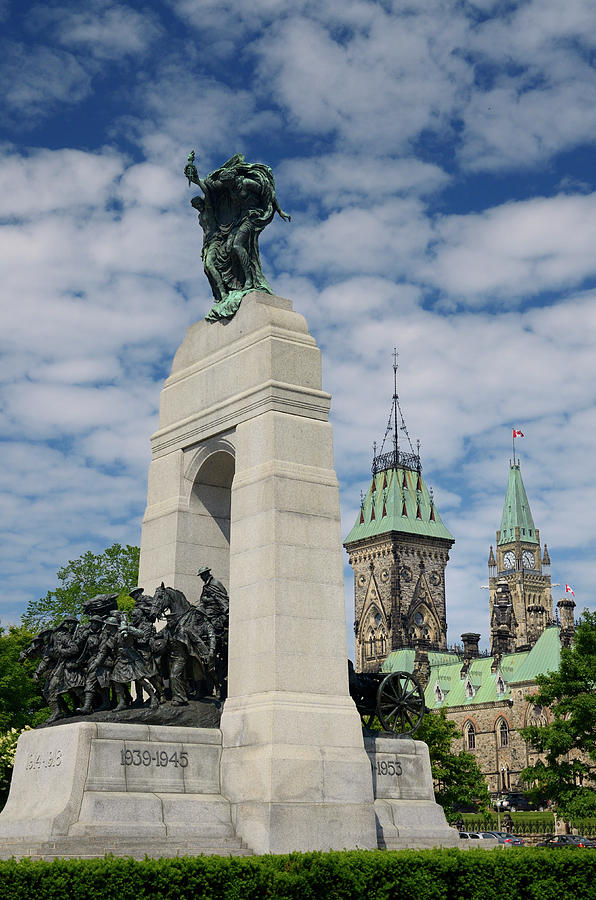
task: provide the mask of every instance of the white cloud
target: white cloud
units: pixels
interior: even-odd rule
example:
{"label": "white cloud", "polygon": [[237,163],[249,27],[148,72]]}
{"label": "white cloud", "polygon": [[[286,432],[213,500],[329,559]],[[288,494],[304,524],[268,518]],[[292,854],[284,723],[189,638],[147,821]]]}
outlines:
{"label": "white cloud", "polygon": [[426,272],[438,288],[457,300],[482,303],[494,296],[508,298],[513,303],[519,303],[526,297],[548,290],[580,284],[588,277],[596,274],[593,246],[596,239],[596,194],[583,195],[561,195],[504,204],[476,215],[446,216],[436,222],[437,243],[434,252],[435,259]]}
{"label": "white cloud", "polygon": [[317,273],[322,276],[331,273],[365,273],[395,276],[411,268],[416,258],[422,256],[431,237],[431,227],[422,204],[417,199],[401,198],[378,203],[366,208],[359,206],[345,207],[321,221],[296,217],[287,230],[285,250],[279,253],[277,265],[295,267],[297,271]]}
{"label": "white cloud", "polygon": [[20,219],[24,217],[37,218],[45,213],[80,206],[104,205],[117,176],[121,174],[124,161],[122,157],[110,151],[99,153],[87,153],[71,149],[54,151],[44,150],[33,150],[27,155],[17,153],[12,149],[0,155],[0,218],[14,217]]}
{"label": "white cloud", "polygon": [[[593,277],[594,201],[587,170],[558,171],[554,154],[595,140],[593,81],[588,55],[596,33],[590,3],[456,4],[433,0],[398,7],[358,0],[282,1],[171,3],[183,19],[148,56],[158,28],[169,29],[168,16],[119,4],[55,5],[51,29],[28,23],[40,44],[26,46],[20,34],[3,56],[9,103],[25,125],[60,110],[49,131],[32,133],[31,144],[80,148],[49,150],[6,146],[0,159],[0,215],[6,220],[0,277],[5,295],[1,336],[3,468],[0,474],[0,508],[7,526],[0,554],[7,588],[3,615],[16,616],[21,603],[52,588],[57,567],[88,548],[99,550],[115,540],[137,542],[145,497],[148,451],[161,384],[186,326],[205,312],[211,301],[200,263],[201,233],[182,171],[188,151],[195,146],[200,173],[212,170],[236,150],[274,165],[280,204],[294,215],[290,225],[277,220],[261,238],[264,268],[274,287],[304,313],[323,351],[324,387],[332,392],[336,464],[341,478],[345,534],[355,518],[360,488],[366,488],[373,439],[382,439],[392,394],[391,350],[400,349],[399,390],[410,434],[421,439],[424,472],[457,543],[448,570],[448,614],[454,639],[464,628],[487,632],[486,556],[502,511],[512,424],[524,427],[523,470],[536,523],[549,543],[554,568],[575,586],[580,607],[591,588],[589,559],[596,541],[592,468],[596,372],[593,349],[595,295],[586,289]],[[467,180],[467,173],[510,169],[517,175],[535,161],[552,165],[535,173],[568,192],[538,197],[529,178],[522,201],[506,181]],[[142,68],[126,63],[144,53]]]}
{"label": "white cloud", "polygon": [[156,22],[153,13],[147,8],[141,11],[137,11],[126,5],[102,0],[87,0],[84,7],[64,5],[40,7],[32,11],[37,20],[38,26],[49,27],[54,26],[54,31],[60,43],[64,46],[81,50],[99,59],[117,59],[126,55],[136,56],[144,53],[147,49],[160,35],[161,31]]}
{"label": "white cloud", "polygon": [[459,87],[472,77],[468,65],[451,52],[451,45],[462,38],[465,26],[460,17],[435,8],[435,15],[388,16],[378,7],[370,7],[367,21],[355,24],[349,37],[334,35],[333,28],[299,16],[283,20],[258,42],[254,51],[258,54],[260,79],[270,83],[272,92],[293,123],[302,130],[336,134],[351,145],[371,147],[383,153],[401,148],[424,129],[442,130],[448,127]]}
{"label": "white cloud", "polygon": [[384,199],[395,194],[406,195],[428,195],[445,187],[450,177],[437,166],[412,158],[377,157],[330,153],[331,154],[285,160],[276,172],[276,181],[289,196],[297,196],[315,204],[323,204],[326,208],[339,209],[351,205],[368,206],[371,202]]}
{"label": "white cloud", "polygon": [[22,128],[30,127],[49,116],[59,104],[72,105],[81,102],[91,91],[91,79],[89,74],[73,54],[41,45],[31,48],[19,43],[6,41],[1,45],[0,78],[4,86],[2,100],[7,115]]}

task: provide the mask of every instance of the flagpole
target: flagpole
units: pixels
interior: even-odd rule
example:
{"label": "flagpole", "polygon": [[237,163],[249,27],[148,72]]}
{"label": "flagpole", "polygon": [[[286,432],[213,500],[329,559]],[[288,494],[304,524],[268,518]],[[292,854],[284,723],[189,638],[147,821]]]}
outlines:
{"label": "flagpole", "polygon": [[516,461],[515,458],[515,429],[512,428],[512,438],[513,458],[513,464],[514,466]]}

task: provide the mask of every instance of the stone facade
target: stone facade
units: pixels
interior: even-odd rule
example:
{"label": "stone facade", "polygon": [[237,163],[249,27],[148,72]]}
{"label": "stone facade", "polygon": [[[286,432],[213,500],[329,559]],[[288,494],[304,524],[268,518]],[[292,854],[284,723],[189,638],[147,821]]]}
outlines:
{"label": "stone facade", "polygon": [[355,666],[357,671],[377,672],[389,652],[412,644],[422,638],[428,641],[433,649],[445,649],[447,627],[445,593],[445,573],[451,541],[392,533],[381,539],[372,538],[349,546],[349,560],[354,572],[356,652]]}
{"label": "stone facade", "polygon": [[486,779],[491,793],[511,791],[523,791],[525,787],[520,780],[520,773],[527,766],[536,762],[538,756],[521,736],[520,729],[532,725],[547,724],[551,717],[548,709],[535,705],[531,699],[537,690],[534,684],[515,685],[509,699],[490,703],[449,708],[447,715],[458,727],[460,733],[453,743],[453,752],[466,751],[474,756]]}

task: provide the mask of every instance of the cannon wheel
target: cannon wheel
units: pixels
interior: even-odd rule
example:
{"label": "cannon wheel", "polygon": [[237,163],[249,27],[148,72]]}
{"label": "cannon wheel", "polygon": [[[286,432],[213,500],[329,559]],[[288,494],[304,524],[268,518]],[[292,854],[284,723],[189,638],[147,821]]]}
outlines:
{"label": "cannon wheel", "polygon": [[424,694],[420,684],[414,676],[405,672],[394,672],[387,675],[380,684],[377,693],[377,711],[379,719],[385,731],[401,736],[413,735],[421,724],[425,708]]}

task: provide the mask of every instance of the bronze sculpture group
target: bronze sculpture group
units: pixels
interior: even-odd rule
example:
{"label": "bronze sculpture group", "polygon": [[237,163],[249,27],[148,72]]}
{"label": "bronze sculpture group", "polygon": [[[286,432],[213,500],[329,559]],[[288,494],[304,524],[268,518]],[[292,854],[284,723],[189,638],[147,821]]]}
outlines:
{"label": "bronze sculpture group", "polygon": [[247,163],[242,154],[236,154],[207,176],[200,178],[195,163],[195,155],[193,150],[189,155],[184,172],[189,182],[198,185],[204,194],[192,197],[191,204],[199,213],[199,223],[203,231],[202,262],[216,302],[205,318],[209,321],[230,318],[235,314],[244,295],[252,291],[272,292],[261,268],[258,240],[260,233],[273,219],[276,213],[288,222],[291,217],[281,210],[276,197],[273,173],[269,166],[259,163]]}
{"label": "bronze sculpture group", "polygon": [[[181,591],[161,585],[153,597],[144,595],[141,587],[129,592],[134,604],[131,613],[117,609],[118,594],[101,594],[82,604],[88,621],[80,622],[75,616],[67,616],[54,628],[45,629],[34,637],[30,645],[21,655],[22,659],[40,659],[33,678],[43,683],[42,692],[52,712],[48,724],[67,717],[108,710],[119,712],[132,706],[157,708],[170,700],[175,707],[187,705],[190,697],[225,700],[227,687],[227,656],[229,599],[223,584],[213,577],[208,567],[203,566],[198,573],[204,583],[199,605],[193,606]],[[165,627],[158,631],[155,623],[165,617]],[[134,701],[131,688],[134,683]]]}

